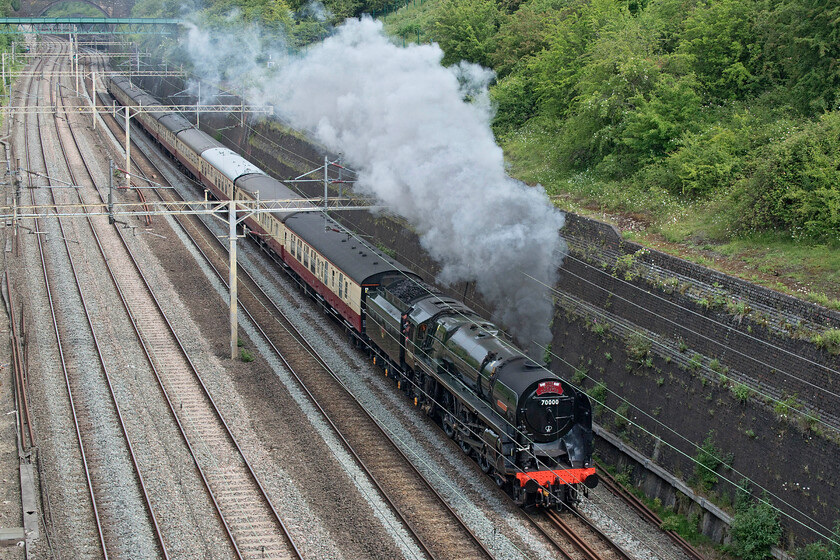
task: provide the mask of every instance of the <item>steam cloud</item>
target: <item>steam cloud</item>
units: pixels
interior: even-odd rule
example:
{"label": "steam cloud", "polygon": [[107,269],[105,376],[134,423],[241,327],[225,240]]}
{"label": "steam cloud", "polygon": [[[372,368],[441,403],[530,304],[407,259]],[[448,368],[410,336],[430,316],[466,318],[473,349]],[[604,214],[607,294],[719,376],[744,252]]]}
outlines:
{"label": "steam cloud", "polygon": [[[235,68],[252,79],[238,82],[261,84],[246,94],[251,102],[271,104],[294,127],[307,130],[332,151],[344,153],[346,163],[360,173],[354,190],[377,198],[416,227],[423,247],[442,265],[439,282],[476,281],[476,289],[495,309],[495,319],[511,329],[519,340],[546,345],[550,340],[549,324],[553,308],[550,293],[567,248],[559,234],[565,217],[549,203],[542,187],[532,188],[505,175],[502,149],[496,145],[489,123],[492,116],[486,90],[493,73],[466,62],[452,68],[441,67],[442,52],[437,45],[396,46],[385,36],[380,23],[366,18],[346,21],[334,34],[296,59],[284,55],[282,63],[269,72],[254,62],[253,53],[240,39],[232,42],[241,46],[227,57],[226,73]],[[209,41],[196,29],[187,46],[204,77],[218,75],[218,69],[207,66],[208,61],[219,60],[224,47],[218,40]]]}

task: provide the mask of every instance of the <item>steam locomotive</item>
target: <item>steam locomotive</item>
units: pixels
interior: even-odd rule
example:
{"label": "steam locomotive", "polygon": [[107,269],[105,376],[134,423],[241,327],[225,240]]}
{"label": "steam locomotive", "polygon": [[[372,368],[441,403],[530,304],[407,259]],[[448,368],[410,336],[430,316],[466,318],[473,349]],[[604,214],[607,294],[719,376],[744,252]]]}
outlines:
{"label": "steam locomotive", "polygon": [[[590,401],[586,395],[524,355],[503,332],[462,303],[441,293],[407,268],[376,249],[362,243],[332,219],[317,212],[285,211],[258,213],[245,220],[257,242],[268,246],[280,258],[288,273],[344,325],[352,340],[367,349],[375,361],[420,408],[439,423],[445,434],[476,459],[482,471],[488,474],[520,504],[551,508],[574,502],[598,481],[592,461],[593,439]],[[184,172],[206,187],[216,198],[273,200],[302,198],[297,194],[169,109],[124,77],[109,76],[106,89],[120,105],[151,107],[136,116],[140,125],[179,165]]]}

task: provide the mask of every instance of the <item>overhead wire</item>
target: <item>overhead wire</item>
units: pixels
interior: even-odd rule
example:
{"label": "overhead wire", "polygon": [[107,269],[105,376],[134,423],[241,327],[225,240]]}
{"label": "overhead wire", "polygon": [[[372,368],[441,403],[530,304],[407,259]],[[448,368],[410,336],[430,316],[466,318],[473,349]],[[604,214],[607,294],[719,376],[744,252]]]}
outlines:
{"label": "overhead wire", "polygon": [[[689,333],[723,348],[727,351],[750,360],[803,384],[834,397],[840,398],[840,394],[810,382],[794,374],[790,373],[730,346],[655,312],[611,291],[599,284],[568,270],[564,268],[563,273],[570,275],[607,293],[612,297],[619,299],[632,306],[664,322],[672,324]],[[833,431],[838,431],[838,427],[795,407],[790,407],[782,400],[765,392],[758,388],[750,387],[752,391],[768,400],[780,405],[788,406],[789,410],[803,416],[812,422],[821,424]],[[679,308],[680,312],[688,313],[708,320],[718,326],[731,330],[731,327],[697,312],[685,306],[679,305],[654,293],[646,291],[639,287],[620,278],[610,277],[659,300],[666,302]],[[573,256],[568,256],[572,259],[602,274],[608,274],[604,271]],[[722,372],[717,372],[707,365],[700,363],[698,367],[719,376]],[[749,337],[781,351],[785,349],[754,337]],[[637,330],[643,337],[652,342],[657,342],[643,332]],[[821,366],[829,372],[840,375],[840,373],[826,366]],[[549,288],[557,295],[564,296],[556,287]],[[615,317],[605,311],[601,311],[603,317]]]}
{"label": "overhead wire", "polygon": [[[680,437],[684,439],[699,449],[699,446],[698,446],[680,434],[674,430],[664,425],[664,424],[653,418],[648,415],[644,411],[640,409],[635,405],[633,405],[635,409],[639,410],[641,413],[649,417],[656,422],[664,426],[669,430],[673,432]],[[258,134],[263,138],[267,140],[272,142],[275,145],[279,147],[279,145],[268,137],[263,135],[257,131],[252,127],[251,128],[250,124],[247,125],[250,130]],[[609,409],[609,407],[605,407],[607,408],[612,412],[618,416],[620,416],[626,420],[629,423],[633,425],[637,425],[636,423],[620,414],[619,412],[615,410]],[[577,369],[572,365],[567,362],[560,357],[553,353],[551,354],[556,357],[561,361],[565,363],[570,367],[574,369]],[[693,458],[675,448],[674,447],[675,450],[684,455],[688,458],[696,463],[701,464]],[[366,241],[359,237],[356,237],[356,234],[351,232],[352,233],[350,234],[355,236],[358,242],[367,244]],[[780,499],[779,497],[774,495],[776,498],[780,500],[780,502],[784,503],[789,506],[785,501]],[[621,398],[618,394],[610,390],[610,392]],[[648,431],[648,434],[654,437],[658,438],[659,437],[649,433]],[[625,400],[625,399],[621,399],[625,402],[627,402],[632,405],[633,404],[628,401]],[[827,529],[824,525],[820,524],[820,526],[826,529]],[[782,372],[781,370],[777,370],[781,373],[786,374],[786,372]],[[297,154],[293,154],[299,157],[304,157]],[[665,443],[665,444],[670,446],[671,445],[666,442],[662,442]],[[674,304],[668,300],[664,300],[669,302],[670,303]],[[699,316],[706,318],[705,316],[701,315]],[[732,328],[725,325],[722,325],[729,328]],[[434,403],[436,404],[440,406],[440,403]],[[797,508],[791,508],[794,509],[795,511],[799,511],[795,509]],[[599,272],[603,273],[603,271],[599,270]],[[668,319],[663,317],[663,319],[667,320]],[[455,418],[457,419],[460,423],[460,419]],[[803,524],[803,526],[807,527],[808,526]],[[312,162],[314,166],[315,163],[316,162]],[[633,303],[631,302],[630,302],[628,299],[628,303]],[[692,310],[687,310],[692,312],[694,311]],[[762,489],[766,491],[765,487],[764,489],[763,487]],[[375,250],[372,248],[371,246],[371,250]],[[591,268],[596,268],[597,270],[597,267],[593,267]],[[700,336],[699,333],[694,333],[697,334]],[[825,535],[821,535],[821,536],[825,537]],[[759,339],[755,339],[758,340],[760,341],[761,340]],[[830,370],[828,371],[834,371],[832,370],[828,369]],[[704,467],[705,467],[705,465],[701,465]],[[731,483],[733,482],[729,481],[727,481]],[[351,221],[351,223],[355,223],[353,222]],[[778,368],[774,368],[772,369],[776,369]],[[739,473],[737,474],[741,474],[743,473]],[[798,521],[794,519],[794,521]],[[683,328],[685,327],[680,326]],[[763,342],[765,341],[761,341],[762,343]],[[748,477],[744,477],[747,478],[748,480]],[[290,153],[292,153],[291,150]],[[300,192],[299,189],[298,192]],[[834,394],[832,393],[831,393],[832,395]],[[435,400],[433,399],[432,399],[433,401]],[[514,429],[516,429],[515,426]],[[418,263],[413,263],[416,264]],[[621,296],[616,296],[619,297]],[[771,367],[773,366],[768,366]],[[780,401],[775,401],[778,402]],[[803,512],[798,512],[801,513]]]}

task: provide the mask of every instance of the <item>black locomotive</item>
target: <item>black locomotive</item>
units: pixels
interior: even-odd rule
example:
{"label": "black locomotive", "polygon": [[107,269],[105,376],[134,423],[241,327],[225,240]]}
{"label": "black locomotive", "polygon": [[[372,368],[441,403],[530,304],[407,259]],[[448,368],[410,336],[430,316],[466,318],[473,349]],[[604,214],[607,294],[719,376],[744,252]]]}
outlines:
{"label": "black locomotive", "polygon": [[390,366],[392,374],[423,409],[438,420],[447,436],[457,441],[463,450],[474,455],[483,471],[493,476],[499,486],[506,488],[520,505],[536,504],[547,507],[577,501],[579,486],[594,487],[598,481],[592,462],[592,439],[591,406],[587,396],[528,358],[505,337],[496,326],[484,320],[468,307],[409,275],[401,274],[385,280],[367,295],[365,333],[382,360]]}

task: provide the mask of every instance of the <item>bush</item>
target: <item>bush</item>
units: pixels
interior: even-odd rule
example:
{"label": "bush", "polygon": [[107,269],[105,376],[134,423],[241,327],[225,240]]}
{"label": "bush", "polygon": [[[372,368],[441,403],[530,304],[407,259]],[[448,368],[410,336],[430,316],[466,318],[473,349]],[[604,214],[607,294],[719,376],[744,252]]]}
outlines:
{"label": "bush", "polygon": [[840,329],[831,329],[813,337],[814,343],[820,348],[824,349],[833,355],[840,354]]}
{"label": "bush", "polygon": [[498,82],[491,90],[491,98],[497,108],[493,125],[497,132],[507,131],[523,125],[526,121],[535,115],[537,111],[537,100],[532,81],[526,76],[516,74],[508,76]]}
{"label": "bush", "polygon": [[642,332],[634,332],[628,336],[626,343],[626,350],[630,359],[637,362],[644,362],[644,361],[651,349],[651,341]]}
{"label": "bush", "polygon": [[730,388],[733,395],[737,400],[743,404],[747,402],[752,394],[752,390],[747,386],[743,384],[737,383]]}
{"label": "bush", "polygon": [[698,489],[704,492],[709,491],[718,481],[716,469],[720,466],[731,461],[731,458],[725,462],[721,457],[723,453],[714,445],[714,432],[712,429],[708,434],[695,459],[696,463],[694,469],[694,480]]}
{"label": "bush", "polygon": [[738,144],[741,140],[733,131],[714,126],[700,134],[688,135],[683,140],[683,146],[667,158],[666,163],[678,180],[669,186],[672,192],[693,197],[706,196],[718,190],[721,185],[730,184],[740,169],[742,162],[736,153]]}
{"label": "bush", "polygon": [[804,548],[798,549],[795,553],[796,560],[838,560],[838,556],[826,545],[822,543],[811,543]]}
{"label": "bush", "polygon": [[776,509],[767,503],[764,501],[756,503],[738,512],[734,515],[730,529],[732,541],[730,547],[733,552],[745,560],[762,560],[770,556],[771,547],[779,542],[782,532]]}
{"label": "bush", "polygon": [[606,399],[607,389],[606,385],[602,382],[598,382],[594,387],[590,388],[587,392],[588,396],[594,400],[598,403],[603,405]]}
{"label": "bush", "polygon": [[735,203],[731,219],[743,229],[761,231],[784,230],[796,238],[835,239],[840,231],[840,171],[836,163],[836,154],[840,146],[840,111],[824,114],[820,120],[803,125],[799,130],[789,129],[784,135],[756,154],[754,160],[749,164],[745,179],[739,182],[734,195]]}
{"label": "bush", "polygon": [[792,410],[798,410],[802,408],[802,404],[798,402],[797,395],[795,395],[777,402],[774,406],[775,413],[780,417],[785,417],[789,415]]}
{"label": "bush", "polygon": [[616,430],[620,432],[628,427],[629,422],[628,418],[629,418],[630,411],[628,403],[624,402],[616,408],[615,416],[613,423]]}

